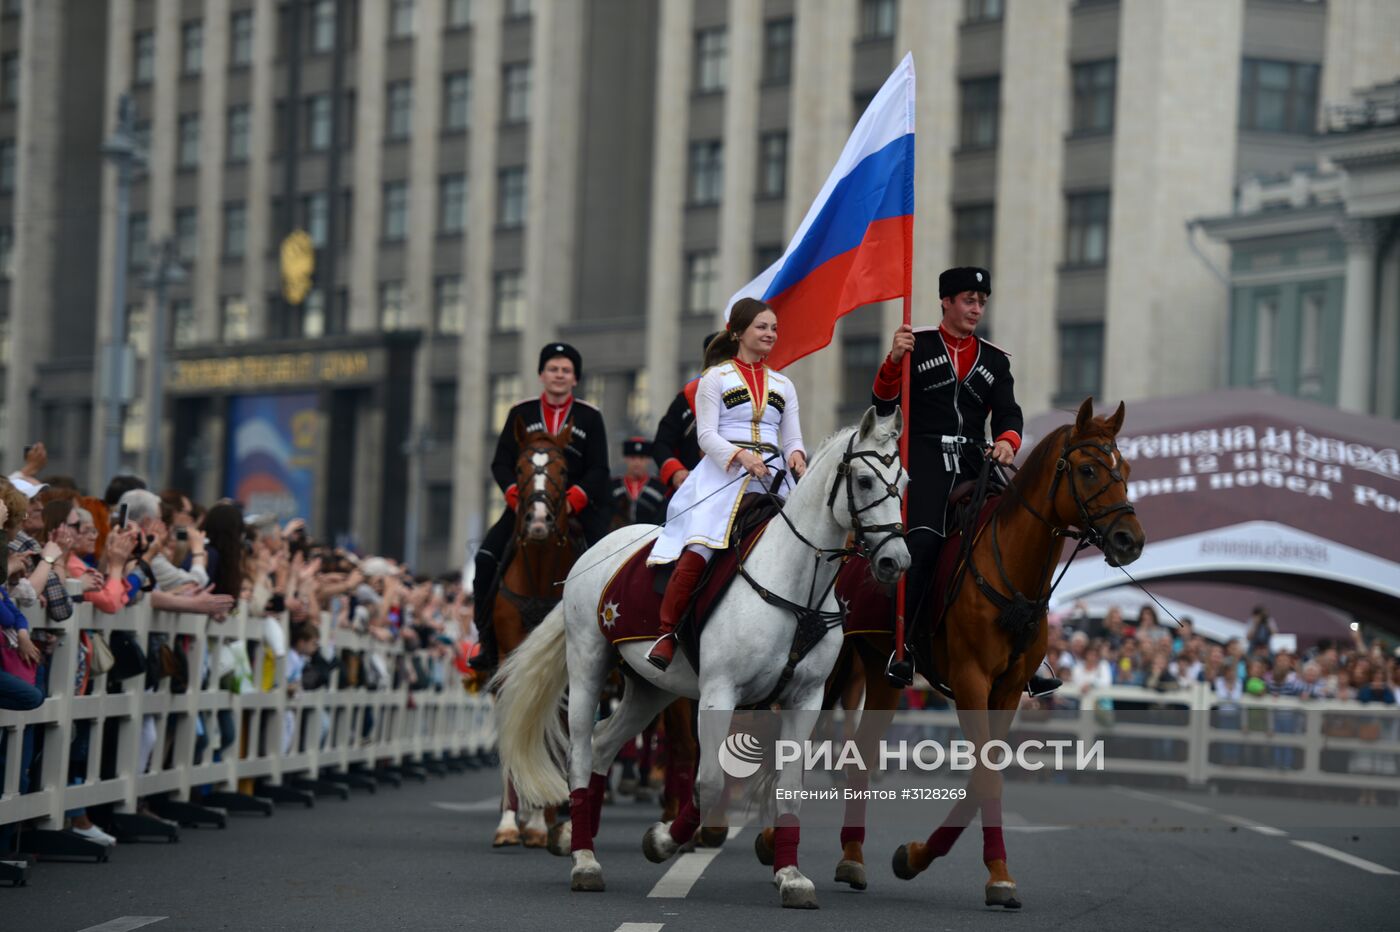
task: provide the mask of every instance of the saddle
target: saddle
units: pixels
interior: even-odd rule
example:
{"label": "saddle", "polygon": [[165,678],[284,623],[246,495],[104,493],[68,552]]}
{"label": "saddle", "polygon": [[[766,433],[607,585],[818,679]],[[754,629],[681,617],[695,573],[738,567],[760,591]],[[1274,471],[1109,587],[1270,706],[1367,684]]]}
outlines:
{"label": "saddle", "polygon": [[[751,493],[742,497],[731,534],[729,547],[714,554],[701,577],[676,629],[678,644],[698,672],[700,634],[713,609],[737,576],[740,559],[751,551],[778,510],[778,504],[768,495]],[[597,608],[599,629],[613,645],[636,640],[653,640],[659,636],[660,606],[674,563],[652,568],[645,565],[654,545],[654,541],[647,543],[621,566],[603,589]]]}

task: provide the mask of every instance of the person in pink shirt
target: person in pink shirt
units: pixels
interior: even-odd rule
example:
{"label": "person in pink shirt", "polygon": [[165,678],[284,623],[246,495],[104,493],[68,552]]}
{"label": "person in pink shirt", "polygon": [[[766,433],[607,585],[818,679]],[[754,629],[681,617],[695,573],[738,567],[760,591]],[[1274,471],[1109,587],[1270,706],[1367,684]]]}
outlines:
{"label": "person in pink shirt", "polygon": [[83,508],[75,508],[72,514],[77,517],[74,544],[68,554],[67,568],[71,578],[85,580],[88,586],[82,598],[104,613],[115,614],[126,605],[128,598],[124,575],[125,565],[133,549],[136,533],[134,528],[109,534],[102,561],[102,570],[96,569],[88,562],[93,559],[97,537],[97,529],[92,514]]}

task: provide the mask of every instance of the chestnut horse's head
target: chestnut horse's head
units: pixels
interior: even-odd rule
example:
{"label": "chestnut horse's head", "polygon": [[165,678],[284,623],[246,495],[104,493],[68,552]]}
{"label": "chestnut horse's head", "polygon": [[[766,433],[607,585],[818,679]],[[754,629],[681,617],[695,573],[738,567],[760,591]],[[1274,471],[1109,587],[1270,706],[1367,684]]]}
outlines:
{"label": "chestnut horse's head", "polygon": [[1121,566],[1130,564],[1139,558],[1145,545],[1145,534],[1129,500],[1127,482],[1131,467],[1118,450],[1115,439],[1123,423],[1126,408],[1121,402],[1112,416],[1093,416],[1092,399],[1086,398],[1080,408],[1074,425],[1060,428],[1058,441],[1045,438],[1046,458],[1055,457],[1050,488],[1053,522],[1063,527],[1076,527],[1100,548],[1111,565]]}
{"label": "chestnut horse's head", "polygon": [[540,542],[547,540],[556,532],[561,542],[567,539],[567,465],[564,452],[572,438],[572,420],[563,427],[557,436],[540,431],[525,434],[517,422],[516,430],[519,452],[515,466],[516,486],[518,493],[515,530],[521,540]]}

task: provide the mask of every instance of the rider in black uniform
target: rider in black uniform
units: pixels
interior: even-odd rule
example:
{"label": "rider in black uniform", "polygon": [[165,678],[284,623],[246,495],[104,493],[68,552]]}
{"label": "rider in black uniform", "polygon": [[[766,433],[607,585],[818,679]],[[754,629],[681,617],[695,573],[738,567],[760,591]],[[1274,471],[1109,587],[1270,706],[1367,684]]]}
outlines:
{"label": "rider in black uniform", "polygon": [[667,490],[660,480],[650,475],[650,443],[642,437],[631,437],[623,442],[622,449],[626,470],[625,474],[612,478],[613,519],[619,526],[637,524],[660,524],[665,520]]}

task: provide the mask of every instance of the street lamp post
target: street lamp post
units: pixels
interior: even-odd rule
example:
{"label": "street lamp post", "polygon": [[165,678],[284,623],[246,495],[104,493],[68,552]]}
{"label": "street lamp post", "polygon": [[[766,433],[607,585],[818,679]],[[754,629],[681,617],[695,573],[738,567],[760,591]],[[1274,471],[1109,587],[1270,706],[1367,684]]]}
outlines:
{"label": "street lamp post", "polygon": [[177,247],[173,240],[167,237],[158,244],[146,278],[146,286],[154,291],[154,307],[152,325],[152,344],[148,364],[148,392],[145,429],[147,458],[146,479],[155,487],[164,486],[162,432],[164,392],[164,368],[166,348],[168,289],[170,285],[183,283],[188,278],[178,256]]}
{"label": "street lamp post", "polygon": [[133,354],[126,340],[127,277],[130,245],[129,238],[130,191],[135,170],[145,165],[145,154],[135,134],[136,107],[131,97],[123,93],[118,102],[116,127],[100,150],[117,172],[111,316],[109,340],[104,350],[100,377],[95,386],[95,407],[106,406],[101,462],[102,471],[94,483],[95,487],[102,486],[120,471],[124,407],[132,400]]}

